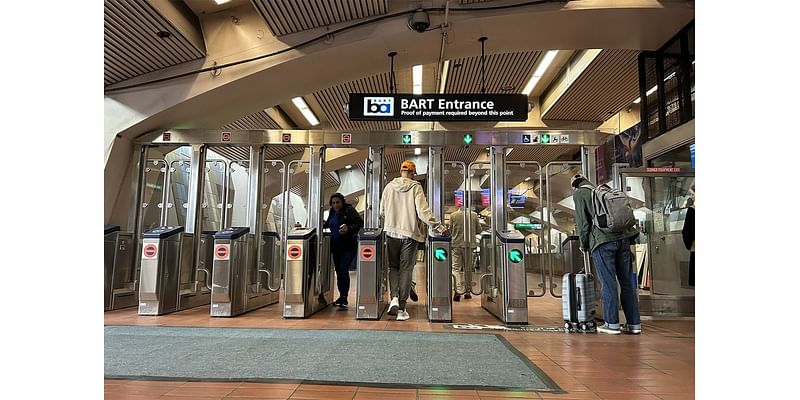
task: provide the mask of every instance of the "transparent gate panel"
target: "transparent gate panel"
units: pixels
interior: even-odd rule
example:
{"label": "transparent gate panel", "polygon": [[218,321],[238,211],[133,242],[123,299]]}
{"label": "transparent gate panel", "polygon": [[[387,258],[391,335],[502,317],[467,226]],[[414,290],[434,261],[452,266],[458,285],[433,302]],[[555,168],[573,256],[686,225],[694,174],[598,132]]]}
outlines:
{"label": "transparent gate panel", "polygon": [[542,250],[544,221],[542,217],[543,199],[540,166],[536,161],[506,161],[508,191],[506,196],[508,229],[517,229],[525,238],[525,261],[528,296],[542,296],[545,292],[545,277],[544,270],[546,263]]}
{"label": "transparent gate panel", "polygon": [[468,170],[466,201],[469,208],[477,213],[483,229],[476,234],[480,235],[477,253],[476,271],[472,275],[471,284],[476,293],[481,293],[488,288],[489,283],[496,279],[495,274],[495,263],[491,262],[491,240],[488,234],[491,228],[490,163],[470,163]]}
{"label": "transparent gate panel", "polygon": [[207,153],[207,158],[205,164],[206,169],[204,178],[203,199],[201,203],[201,231],[205,233],[212,233],[221,230],[223,222],[224,190],[227,168],[227,161],[214,151],[209,149]]}
{"label": "transparent gate panel", "polygon": [[247,219],[250,206],[250,164],[249,160],[230,160],[228,166],[229,171],[226,204],[226,213],[227,211],[226,227],[244,227],[249,225]]}
{"label": "transparent gate panel", "polygon": [[[445,215],[445,222],[449,221],[448,225],[452,226],[454,222],[452,218],[453,213],[463,206],[466,211],[465,182],[466,167],[463,162],[449,161],[445,161],[443,171],[443,184],[442,191],[443,211]],[[470,241],[467,235],[466,227],[469,220],[467,217],[468,213],[463,211],[460,222],[464,235],[463,241],[456,249],[456,243],[452,243],[451,248],[451,254],[453,261],[457,257],[461,260],[462,266],[462,276],[464,279],[460,286],[456,287],[456,280],[453,281],[453,286],[458,293],[462,294],[469,289],[469,285],[464,285],[464,282],[470,282],[470,278],[474,271],[472,252],[475,240]],[[481,229],[475,226],[472,233],[474,237],[474,229]],[[473,289],[478,290],[477,286]]]}
{"label": "transparent gate panel", "polygon": [[263,164],[262,207],[263,231],[277,234],[277,240],[273,240],[271,248],[264,248],[262,252],[261,268],[270,271],[271,282],[269,284],[271,288],[275,289],[280,288],[284,253],[282,244],[286,234],[280,229],[280,216],[276,221],[276,216],[271,213],[277,210],[271,206],[277,198],[279,203],[285,191],[284,175],[286,171],[284,162],[280,160],[265,160]]}
{"label": "transparent gate panel", "polygon": [[[542,251],[546,254],[548,275],[550,279],[549,290],[553,296],[561,297],[561,278],[569,266],[565,268],[562,244],[570,235],[576,235],[575,207],[572,199],[573,191],[570,183],[572,176],[582,172],[580,162],[576,161],[568,162],[550,162],[545,167],[545,204],[540,214],[544,224]],[[578,262],[583,263],[582,259]]]}
{"label": "transparent gate panel", "polygon": [[188,159],[176,160],[170,162],[169,173],[170,189],[168,195],[168,199],[166,211],[167,213],[167,225],[178,226],[186,226],[186,219],[188,211],[189,201],[188,194],[189,190],[191,173],[191,161]]}

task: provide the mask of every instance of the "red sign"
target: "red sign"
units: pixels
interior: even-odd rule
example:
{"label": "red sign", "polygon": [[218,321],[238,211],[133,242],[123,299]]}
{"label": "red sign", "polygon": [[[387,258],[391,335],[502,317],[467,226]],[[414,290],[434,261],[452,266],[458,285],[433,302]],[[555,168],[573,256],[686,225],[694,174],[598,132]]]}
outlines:
{"label": "red sign", "polygon": [[291,133],[283,133],[282,136],[282,142],[285,143],[290,143],[291,141]]}
{"label": "red sign", "polygon": [[645,172],[664,172],[677,173],[681,171],[680,167],[647,167]]}
{"label": "red sign", "polygon": [[217,260],[228,260],[229,258],[229,245],[227,244],[219,244],[215,246],[214,253],[214,259]]}
{"label": "red sign", "polygon": [[155,258],[158,252],[158,247],[154,244],[148,244],[144,246],[143,250],[143,254],[144,258],[146,258],[150,259]]}
{"label": "red sign", "polygon": [[371,261],[374,257],[375,253],[375,249],[374,246],[370,245],[365,245],[361,247],[360,255],[361,257],[361,261]]}
{"label": "red sign", "polygon": [[341,143],[344,144],[351,144],[351,140],[352,138],[350,133],[342,133],[341,138]]}
{"label": "red sign", "polygon": [[171,133],[169,132],[166,132],[162,133],[162,141],[171,141]]}
{"label": "red sign", "polygon": [[221,140],[225,142],[227,142],[231,140],[231,133],[229,132],[223,132],[222,135]]}
{"label": "red sign", "polygon": [[301,260],[302,258],[302,247],[299,245],[291,245],[288,249],[287,254],[289,259],[292,260]]}

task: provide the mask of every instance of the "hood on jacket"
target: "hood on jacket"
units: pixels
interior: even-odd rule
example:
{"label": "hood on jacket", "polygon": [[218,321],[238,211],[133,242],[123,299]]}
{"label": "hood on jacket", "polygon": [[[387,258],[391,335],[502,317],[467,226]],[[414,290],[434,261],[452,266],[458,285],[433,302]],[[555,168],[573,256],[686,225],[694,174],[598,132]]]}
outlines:
{"label": "hood on jacket", "polygon": [[410,190],[415,185],[421,185],[417,181],[407,178],[402,177],[398,177],[389,182],[389,184],[395,191],[402,192],[406,192]]}

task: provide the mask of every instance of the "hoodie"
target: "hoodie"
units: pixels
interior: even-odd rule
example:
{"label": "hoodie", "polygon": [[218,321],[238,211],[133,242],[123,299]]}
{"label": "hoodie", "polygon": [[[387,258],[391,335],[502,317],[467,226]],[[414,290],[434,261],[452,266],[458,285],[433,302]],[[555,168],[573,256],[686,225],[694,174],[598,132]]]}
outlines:
{"label": "hoodie", "polygon": [[419,182],[405,177],[398,177],[389,182],[384,189],[381,201],[381,213],[384,217],[384,230],[388,233],[408,237],[418,242],[424,242],[425,238],[418,221],[425,222],[431,229],[441,233],[445,232],[446,228],[432,213]]}

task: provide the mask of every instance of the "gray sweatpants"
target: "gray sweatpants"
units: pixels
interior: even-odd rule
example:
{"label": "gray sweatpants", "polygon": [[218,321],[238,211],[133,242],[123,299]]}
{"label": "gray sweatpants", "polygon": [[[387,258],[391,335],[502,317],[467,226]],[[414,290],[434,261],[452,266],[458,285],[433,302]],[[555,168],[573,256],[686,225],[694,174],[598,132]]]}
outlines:
{"label": "gray sweatpants", "polygon": [[398,239],[387,236],[387,260],[389,267],[389,281],[391,297],[399,297],[399,310],[405,310],[406,302],[409,296],[411,287],[413,271],[415,262],[418,243],[412,239]]}

